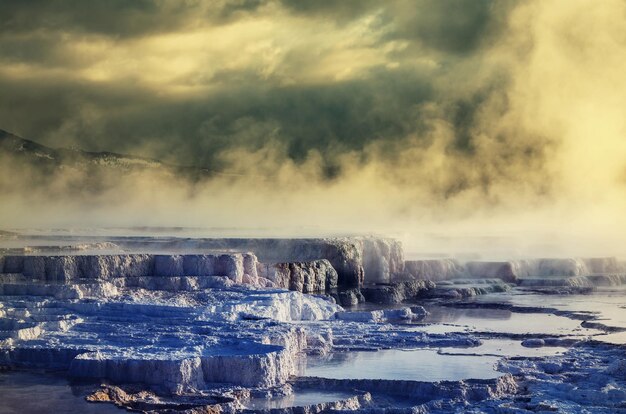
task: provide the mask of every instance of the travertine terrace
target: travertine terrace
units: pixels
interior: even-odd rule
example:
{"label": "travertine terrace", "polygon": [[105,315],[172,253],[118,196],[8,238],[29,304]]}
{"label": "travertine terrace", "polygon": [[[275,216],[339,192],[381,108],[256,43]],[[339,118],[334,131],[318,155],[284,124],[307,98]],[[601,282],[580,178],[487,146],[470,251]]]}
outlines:
{"label": "travertine terrace", "polygon": [[[451,259],[405,261],[401,244],[395,240],[371,237],[315,239],[192,239],[129,237],[75,241],[70,237],[48,245],[44,239],[32,246],[7,248],[0,258],[1,365],[11,370],[57,370],[73,384],[88,384],[84,397],[93,404],[107,402],[138,411],[271,411],[316,412],[330,409],[383,411],[392,407],[399,411],[442,412],[467,406],[488,409],[529,406],[519,402],[529,383],[551,396],[550,375],[575,375],[577,368],[562,365],[562,355],[587,359],[623,353],[622,347],[597,340],[626,328],[603,323],[596,314],[575,310],[521,306],[506,300],[530,292],[548,297],[565,292],[573,297],[601,287],[618,288],[625,280],[623,264],[614,259],[537,259],[496,262],[463,262]],[[466,374],[417,372],[394,379],[358,371],[343,378],[341,364],[330,377],[308,375],[327,368],[323,358],[343,358],[361,351],[392,350],[440,351],[442,366],[460,360],[459,353],[478,364]],[[564,327],[556,326],[554,332],[515,332],[478,325],[459,330],[434,319],[445,308],[452,310],[482,310],[557,318]],[[592,370],[622,391],[621,368],[597,363],[581,369]],[[481,350],[505,338],[518,343],[520,355]],[[608,410],[620,408],[614,397],[593,404]],[[572,406],[584,405],[572,395],[559,397]],[[544,350],[528,358],[534,349]]]}

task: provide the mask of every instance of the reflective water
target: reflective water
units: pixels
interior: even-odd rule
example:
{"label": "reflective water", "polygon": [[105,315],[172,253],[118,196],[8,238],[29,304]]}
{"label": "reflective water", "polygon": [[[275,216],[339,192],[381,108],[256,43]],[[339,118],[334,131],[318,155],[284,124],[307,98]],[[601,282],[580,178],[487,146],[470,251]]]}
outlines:
{"label": "reflective water", "polygon": [[440,355],[435,349],[395,350],[365,351],[354,351],[347,353],[335,353],[325,357],[308,357],[304,375],[328,378],[349,379],[377,379],[429,381],[496,378],[502,374],[495,370],[495,365],[500,358],[493,356],[455,355]]}
{"label": "reflective water", "polygon": [[[519,293],[512,295],[503,295],[495,294],[478,297],[474,300],[479,303],[488,302],[496,302],[507,303],[519,306],[537,306],[557,309],[561,311],[590,313],[598,317],[595,321],[609,327],[626,329],[626,287],[617,287],[613,288],[605,288],[589,294],[579,295],[551,295],[527,293]],[[598,336],[593,339],[610,338],[612,342],[626,344],[626,335],[615,335],[608,336]]]}
{"label": "reflective water", "polygon": [[243,403],[247,409],[271,409],[293,407],[299,407],[329,402],[344,400],[354,396],[354,394],[344,392],[318,391],[307,390],[303,391],[298,390],[292,395],[269,398],[253,398]]}
{"label": "reflective water", "polygon": [[50,374],[27,372],[0,372],[0,414],[9,414],[40,413],[78,413],[96,414],[119,413],[126,412],[111,404],[99,403],[89,403],[84,398],[86,393],[78,387],[72,387],[65,378]]}
{"label": "reflective water", "polygon": [[467,348],[441,348],[440,352],[451,355],[491,355],[507,357],[541,357],[553,355],[558,355],[566,352],[568,348],[562,347],[543,347],[531,348],[523,346],[520,340],[502,339],[485,339],[480,346]]}
{"label": "reflective water", "polygon": [[599,341],[607,343],[621,345],[626,344],[626,332],[615,332],[617,333],[612,333],[604,335],[599,335],[594,337],[593,339]]}
{"label": "reflective water", "polygon": [[420,320],[418,326],[411,329],[418,331],[426,330],[428,332],[433,333],[433,325],[421,325],[425,324],[447,324],[446,328],[434,328],[441,329],[450,333],[455,326],[459,329],[480,332],[519,334],[564,335],[584,336],[597,334],[602,332],[594,329],[582,328],[580,320],[575,320],[567,317],[544,313],[519,313],[504,309],[468,308],[459,308],[433,305],[424,307],[430,312],[424,319]]}

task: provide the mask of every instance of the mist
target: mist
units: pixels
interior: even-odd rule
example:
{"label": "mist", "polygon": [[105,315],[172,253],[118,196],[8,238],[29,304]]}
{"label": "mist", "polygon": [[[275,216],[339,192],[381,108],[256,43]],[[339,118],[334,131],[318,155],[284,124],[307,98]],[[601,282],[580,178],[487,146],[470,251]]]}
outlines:
{"label": "mist", "polygon": [[614,0],[597,3],[564,1],[390,2],[357,2],[351,6],[321,2],[306,9],[293,2],[221,2],[213,7],[200,2],[177,8],[169,2],[137,2],[155,7],[100,5],[100,18],[60,2],[39,14],[16,1],[3,4],[0,38],[0,128],[52,147],[117,152],[161,159],[169,164],[204,167],[216,172],[209,177],[193,181],[156,166],[121,172],[109,167],[99,169],[61,168],[43,176],[37,167],[5,156],[0,165],[0,227],[5,228],[176,226],[207,228],[248,229],[250,235],[307,236],[372,233],[399,237],[413,256],[476,255],[485,258],[542,256],[623,255],[626,197],[626,125],[622,108],[626,107],[626,33],[623,28],[626,2]]}

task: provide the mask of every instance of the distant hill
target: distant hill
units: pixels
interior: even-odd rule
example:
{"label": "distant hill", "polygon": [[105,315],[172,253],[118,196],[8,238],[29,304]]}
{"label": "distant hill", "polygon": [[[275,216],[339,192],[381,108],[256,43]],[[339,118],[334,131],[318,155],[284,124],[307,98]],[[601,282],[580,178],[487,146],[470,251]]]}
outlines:
{"label": "distant hill", "polygon": [[66,169],[70,169],[87,173],[96,173],[104,171],[110,172],[157,171],[180,175],[188,179],[198,180],[221,174],[211,170],[203,168],[170,165],[154,159],[109,152],[89,152],[76,149],[56,148],[51,148],[0,129],[0,156],[10,157],[24,166],[28,166],[45,174],[49,174]]}

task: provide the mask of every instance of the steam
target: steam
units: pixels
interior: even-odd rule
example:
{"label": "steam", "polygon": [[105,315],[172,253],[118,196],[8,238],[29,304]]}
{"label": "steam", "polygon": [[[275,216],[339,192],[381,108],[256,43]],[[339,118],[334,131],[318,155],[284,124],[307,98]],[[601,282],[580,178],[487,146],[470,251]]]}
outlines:
{"label": "steam", "polygon": [[[62,119],[56,109],[35,108],[43,114],[21,114],[0,120],[17,131],[43,135],[44,143],[113,150],[159,157],[173,163],[205,165],[222,172],[206,180],[190,181],[158,167],[121,174],[106,168],[86,178],[83,170],[64,169],[43,181],[36,170],[16,160],[1,160],[0,227],[78,227],[156,225],[274,229],[276,234],[314,235],[370,232],[401,237],[411,252],[432,254],[481,251],[485,257],[499,256],[623,254],[623,234],[626,229],[626,122],[622,112],[626,104],[626,35],[623,29],[626,4],[619,0],[608,0],[590,7],[588,1],[563,1],[497,2],[472,14],[477,22],[451,40],[436,30],[410,38],[400,16],[410,16],[412,2],[393,2],[386,10],[374,5],[360,6],[353,16],[342,7],[338,23],[328,19],[327,10],[307,11],[272,2],[209,26],[186,26],[178,32],[136,35],[117,41],[100,34],[66,45],[63,54],[86,49],[88,64],[76,60],[52,73],[33,63],[14,63],[0,68],[0,82],[46,83],[41,93],[55,95],[49,79],[67,81],[66,70],[82,78],[75,90],[92,97],[55,127],[45,128],[44,116]],[[176,117],[186,123],[184,131],[163,132],[158,118]],[[98,86],[110,82],[118,85],[113,96]],[[211,74],[200,78],[202,64],[211,66]],[[423,2],[418,10],[434,10],[433,3]],[[134,55],[147,46],[150,52],[137,59]],[[107,61],[99,62],[102,52],[113,53]],[[142,63],[141,71],[122,62]],[[125,93],[125,86],[142,94]],[[179,45],[186,54],[174,55]],[[106,101],[122,103],[113,109]],[[196,108],[210,108],[210,116]],[[131,88],[135,76],[140,85]]]}

